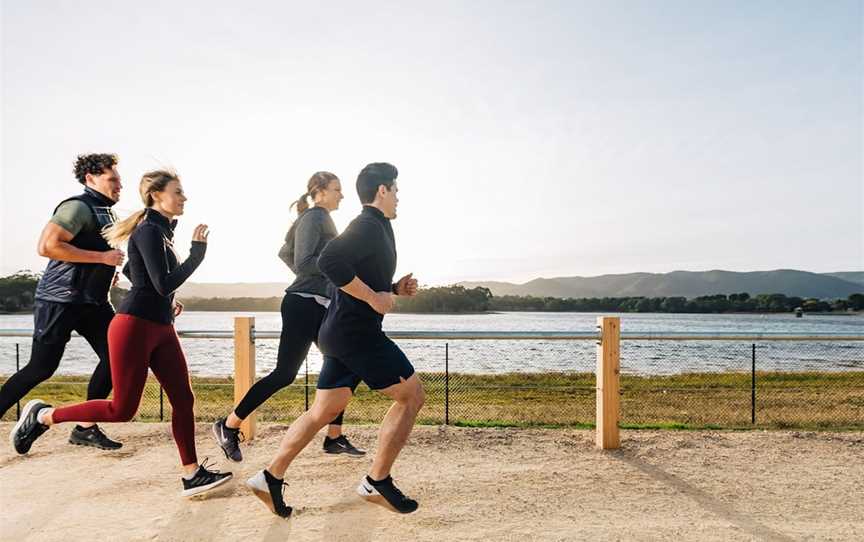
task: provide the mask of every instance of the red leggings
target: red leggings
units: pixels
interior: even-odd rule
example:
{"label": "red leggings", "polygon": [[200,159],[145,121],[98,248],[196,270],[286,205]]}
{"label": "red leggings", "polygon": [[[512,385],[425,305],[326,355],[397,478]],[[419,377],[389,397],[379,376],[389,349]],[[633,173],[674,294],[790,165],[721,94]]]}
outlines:
{"label": "red leggings", "polygon": [[180,454],[183,466],[197,462],[194,437],[194,397],[191,387],[185,358],[174,325],[156,323],[126,314],[117,314],[112,320],[108,330],[109,355],[114,397],[110,400],[94,400],[55,409],[52,417],[54,422],[123,422],[131,420],[137,411],[150,367],[163,388],[172,406],[172,432]]}

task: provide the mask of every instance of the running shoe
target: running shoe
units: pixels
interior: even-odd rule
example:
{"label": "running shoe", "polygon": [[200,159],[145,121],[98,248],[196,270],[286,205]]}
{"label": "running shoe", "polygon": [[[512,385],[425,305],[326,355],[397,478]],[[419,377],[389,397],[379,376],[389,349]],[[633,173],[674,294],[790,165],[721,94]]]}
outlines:
{"label": "running shoe", "polygon": [[365,455],[366,451],[356,448],[343,434],[333,440],[329,436],[325,436],[323,447],[326,454],[346,454],[355,457],[360,457]]}
{"label": "running shoe", "polygon": [[39,436],[49,429],[47,425],[40,423],[37,418],[38,412],[44,408],[50,408],[50,406],[37,398],[28,402],[22,411],[19,419],[10,433],[10,441],[18,454],[24,454],[28,453],[32,445]]}
{"label": "running shoe", "polygon": [[361,483],[357,488],[357,493],[366,500],[373,503],[378,504],[395,512],[405,514],[413,512],[417,510],[419,505],[418,502],[405,496],[395,485],[391,476],[381,481],[373,481],[369,476],[365,476]]}
{"label": "running shoe", "polygon": [[228,427],[225,423],[226,419],[224,418],[218,420],[213,424],[212,429],[213,434],[218,444],[224,453],[227,459],[236,462],[241,462],[243,458],[242,453],[239,446],[241,433],[239,429],[233,429]]}
{"label": "running shoe", "polygon": [[88,428],[83,428],[76,425],[71,432],[69,439],[69,443],[82,446],[89,446],[104,450],[115,450],[122,447],[122,443],[114,441],[107,437],[101,430],[98,425],[94,425]]}
{"label": "running shoe", "polygon": [[188,497],[200,494],[215,488],[229,481],[234,475],[230,472],[223,473],[215,470],[210,470],[211,465],[207,464],[206,458],[199,466],[193,477],[190,479],[182,478],[183,487],[182,496]]}
{"label": "running shoe", "polygon": [[266,470],[261,470],[252,477],[247,480],[246,484],[261,501],[269,508],[271,512],[283,518],[289,518],[293,509],[285,504],[283,496],[283,488],[288,485],[283,480],[276,478]]}

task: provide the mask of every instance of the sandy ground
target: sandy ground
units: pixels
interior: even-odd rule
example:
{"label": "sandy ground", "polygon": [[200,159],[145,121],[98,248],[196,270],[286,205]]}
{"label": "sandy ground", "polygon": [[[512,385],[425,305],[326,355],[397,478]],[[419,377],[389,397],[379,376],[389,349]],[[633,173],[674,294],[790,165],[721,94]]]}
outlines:
{"label": "sandy ground", "polygon": [[[54,428],[38,441],[28,456],[16,456],[6,440],[0,452],[0,539],[13,540],[416,540],[864,540],[864,433],[624,431],[621,451],[596,451],[591,431],[418,427],[393,474],[405,492],[421,501],[418,513],[399,516],[355,497],[354,489],[370,461],[322,454],[318,437],[288,471],[286,499],[296,510],[290,521],[274,517],[241,483],[267,462],[286,426],[263,424],[257,440],[245,447],[246,460],[238,465],[224,460],[204,424],[199,426],[199,455],[217,459],[221,469],[234,471],[236,480],[205,497],[181,498],[176,453],[167,424],[130,423],[105,427],[109,434],[126,442],[121,452],[106,452],[67,445],[68,427]],[[357,444],[374,446],[375,427],[358,427],[348,433]],[[2,423],[0,430],[6,436],[12,424]]]}

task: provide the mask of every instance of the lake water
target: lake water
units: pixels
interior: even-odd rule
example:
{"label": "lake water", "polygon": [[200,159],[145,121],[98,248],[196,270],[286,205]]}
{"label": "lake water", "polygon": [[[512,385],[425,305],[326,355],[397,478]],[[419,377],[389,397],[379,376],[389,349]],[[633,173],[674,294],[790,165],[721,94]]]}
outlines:
{"label": "lake water", "polygon": [[[450,371],[489,373],[552,371],[593,371],[596,360],[595,341],[447,341]],[[823,333],[864,334],[864,317],[839,315],[796,318],[792,314],[772,315],[606,314],[620,316],[622,332],[664,332]],[[690,371],[727,371],[749,370],[752,352],[750,343],[723,341],[623,341],[622,346],[622,371],[626,373],[653,374],[671,374]],[[440,315],[393,314],[385,317],[385,331],[595,331],[597,313],[537,313],[511,312],[490,314]],[[864,370],[864,341],[848,342],[762,342],[757,345],[757,368],[761,370]],[[233,373],[233,342],[225,339],[182,339],[192,375],[223,376]],[[445,342],[440,340],[407,340],[398,342],[419,371],[444,371]],[[178,330],[232,330],[235,313],[190,311],[180,317],[176,323]],[[95,356],[85,341],[76,337],[69,344],[58,374],[89,374],[95,364]],[[21,365],[29,359],[30,342],[29,338],[0,338],[0,374],[9,374],[15,370],[15,343],[19,344]],[[267,374],[275,364],[277,340],[258,339],[256,351],[258,373]],[[260,331],[278,331],[281,324],[279,312],[241,313],[256,316],[256,329]],[[0,329],[32,329],[32,315],[0,315]],[[320,369],[321,357],[314,345],[308,359],[309,372],[316,373]]]}

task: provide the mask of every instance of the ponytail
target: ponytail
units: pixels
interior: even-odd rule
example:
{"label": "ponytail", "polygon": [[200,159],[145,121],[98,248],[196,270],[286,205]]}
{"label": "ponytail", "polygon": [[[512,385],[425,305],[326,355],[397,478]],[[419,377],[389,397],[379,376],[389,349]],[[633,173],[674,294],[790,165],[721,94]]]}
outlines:
{"label": "ponytail", "polygon": [[297,207],[298,216],[309,208],[308,198],[311,197],[314,199],[318,192],[326,189],[330,182],[339,178],[333,173],[324,171],[320,171],[313,174],[307,183],[307,190],[299,199],[292,203],[289,208]]}
{"label": "ponytail", "polygon": [[137,225],[143,220],[146,210],[141,209],[125,219],[106,226],[102,231],[102,235],[111,247],[118,248],[127,240]]}
{"label": "ponytail", "polygon": [[298,215],[299,215],[306,211],[309,207],[307,199],[309,195],[308,191],[302,195],[293,203],[289,209],[296,206],[297,211]]}
{"label": "ponytail", "polygon": [[146,209],[152,207],[154,203],[152,192],[162,192],[170,181],[180,181],[175,171],[167,170],[156,170],[144,174],[139,185],[139,195],[146,208],[138,211],[127,218],[105,227],[101,232],[103,237],[112,248],[117,248],[125,242],[145,216]]}

